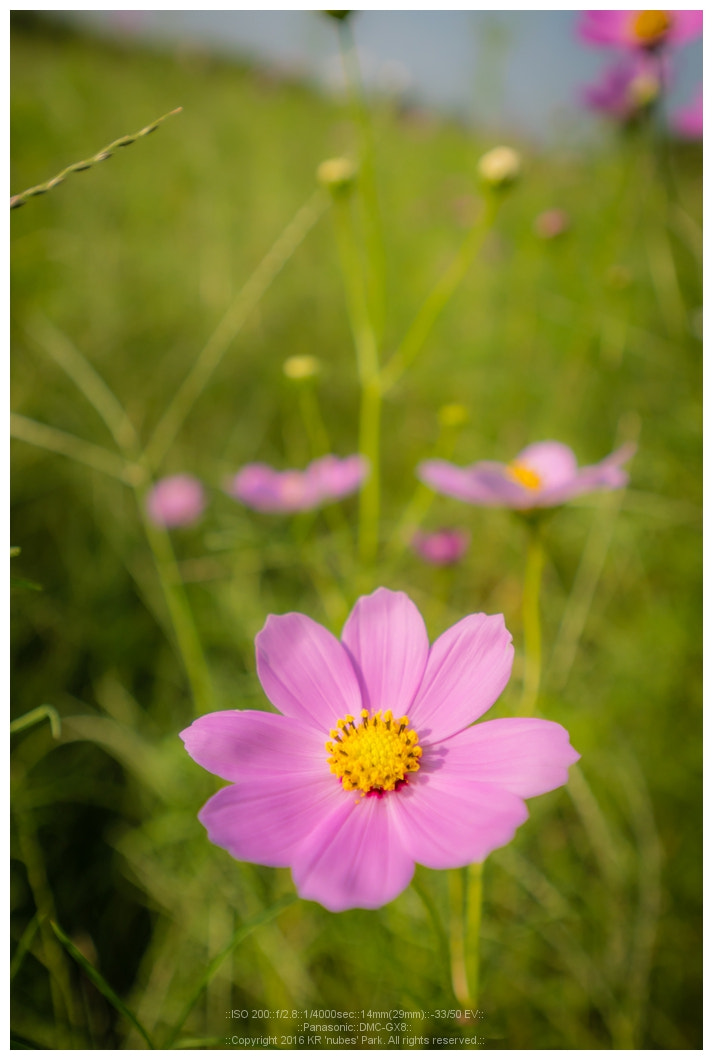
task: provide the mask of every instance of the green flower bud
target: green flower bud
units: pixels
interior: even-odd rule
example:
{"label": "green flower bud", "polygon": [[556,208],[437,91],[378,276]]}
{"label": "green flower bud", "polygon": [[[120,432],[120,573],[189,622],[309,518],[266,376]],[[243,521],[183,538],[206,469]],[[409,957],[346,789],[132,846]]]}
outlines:
{"label": "green flower bud", "polygon": [[289,379],[296,380],[303,380],[312,378],[318,374],[320,370],[320,363],[317,358],[310,355],[298,355],[288,358],[283,364],[283,372]]}
{"label": "green flower bud", "polygon": [[522,163],[520,154],[512,148],[505,146],[498,146],[481,157],[478,164],[478,173],[483,182],[493,188],[502,188],[508,186],[518,179],[521,173]]}
{"label": "green flower bud", "polygon": [[317,171],[317,180],[334,195],[342,194],[350,191],[356,177],[356,166],[349,159],[341,157],[326,160],[319,165]]}

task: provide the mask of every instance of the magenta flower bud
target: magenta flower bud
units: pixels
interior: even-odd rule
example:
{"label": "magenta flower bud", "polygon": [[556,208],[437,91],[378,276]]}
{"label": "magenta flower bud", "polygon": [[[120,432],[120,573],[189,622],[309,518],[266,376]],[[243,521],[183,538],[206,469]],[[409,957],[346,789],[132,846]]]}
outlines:
{"label": "magenta flower bud", "polygon": [[597,464],[578,468],[575,455],[569,447],[555,440],[531,444],[508,464],[483,461],[464,468],[443,460],[422,461],[417,470],[419,478],[437,492],[480,506],[506,507],[523,511],[560,506],[576,496],[593,491],[618,489],[628,484],[628,474],[620,467],[634,455],[637,447],[632,443],[626,444]]}
{"label": "magenta flower bud", "polygon": [[585,87],[582,93],[582,102],[588,108],[623,123],[632,120],[644,112],[658,97],[670,76],[669,65],[646,52],[623,56],[618,62],[604,70],[597,82]]}
{"label": "magenta flower bud", "polygon": [[635,50],[653,50],[663,46],[684,44],[701,36],[703,29],[703,11],[622,11],[596,11],[582,11],[578,25],[579,36],[584,42],[597,46],[622,47]]}
{"label": "magenta flower bud", "polygon": [[445,566],[454,565],[462,559],[470,544],[470,535],[467,531],[458,529],[442,529],[428,534],[417,530],[411,540],[411,545],[415,552],[426,562],[435,566]]}
{"label": "magenta flower bud", "polygon": [[421,613],[406,594],[381,588],[357,601],[339,638],[304,614],[270,615],[256,639],[257,674],[275,713],[262,710],[224,710],[200,717],[181,733],[187,752],[199,765],[229,782],[206,802],[198,816],[211,840],[238,860],[291,869],[298,895],[336,912],[354,908],[376,909],[394,899],[410,884],[416,863],[435,869],[462,868],[510,842],[529,814],[524,800],[566,784],[569,768],[579,757],[562,725],[539,718],[500,718],[473,724],[498,700],[510,677],[514,652],[502,615],[470,614],[445,631],[431,646]]}
{"label": "magenta flower bud", "polygon": [[278,471],[263,463],[248,464],[240,470],[226,489],[229,494],[250,508],[263,512],[286,513],[310,510],[348,495],[359,489],[368,472],[368,463],[363,457],[356,455],[341,459],[331,454],[312,462],[304,471],[296,470]]}
{"label": "magenta flower bud", "polygon": [[146,499],[146,508],[148,516],[154,524],[168,528],[186,526],[196,523],[203,513],[206,503],[204,489],[199,480],[188,474],[179,474],[164,478],[158,481],[149,492]]}
{"label": "magenta flower bud", "polygon": [[553,208],[542,212],[536,217],[533,226],[536,235],[543,239],[547,240],[554,239],[566,232],[570,226],[570,218],[565,210],[557,208]]}

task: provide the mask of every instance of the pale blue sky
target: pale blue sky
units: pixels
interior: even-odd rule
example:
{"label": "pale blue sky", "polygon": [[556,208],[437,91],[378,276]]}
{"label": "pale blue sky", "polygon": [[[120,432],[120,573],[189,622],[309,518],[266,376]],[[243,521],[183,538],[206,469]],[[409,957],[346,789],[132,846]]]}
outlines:
{"label": "pale blue sky", "polygon": [[[566,131],[569,136],[585,135],[598,127],[596,119],[577,108],[578,92],[614,57],[611,50],[586,46],[577,40],[574,29],[578,11],[391,11],[358,11],[352,21],[367,82],[399,84],[412,99],[496,129],[550,136]],[[330,19],[311,11],[160,11],[135,13],[69,12],[64,16],[89,20],[113,33],[121,30],[150,38],[208,44],[225,52],[298,72],[324,86],[334,82],[340,70],[335,27]],[[675,52],[671,107],[688,101],[702,77],[702,42],[698,41]]]}

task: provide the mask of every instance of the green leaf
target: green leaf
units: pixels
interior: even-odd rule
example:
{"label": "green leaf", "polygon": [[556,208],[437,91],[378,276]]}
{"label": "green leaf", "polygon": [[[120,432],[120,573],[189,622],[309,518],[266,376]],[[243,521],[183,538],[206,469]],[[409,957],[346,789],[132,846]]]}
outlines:
{"label": "green leaf", "polygon": [[13,734],[24,730],[45,719],[49,721],[52,734],[55,739],[59,739],[61,732],[61,724],[60,717],[55,708],[49,705],[43,705],[13,720],[10,724],[10,733]]}
{"label": "green leaf", "polygon": [[80,965],[90,980],[117,1011],[134,1025],[151,1049],[153,1049],[154,1045],[149,1035],[137,1018],[118,996],[98,971],[84,956],[53,920],[49,922],[56,936],[69,955]]}

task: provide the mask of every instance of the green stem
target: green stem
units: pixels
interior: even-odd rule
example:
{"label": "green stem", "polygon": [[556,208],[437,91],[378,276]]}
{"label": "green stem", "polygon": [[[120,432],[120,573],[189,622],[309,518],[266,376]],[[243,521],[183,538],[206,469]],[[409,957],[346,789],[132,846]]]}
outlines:
{"label": "green stem", "polygon": [[239,293],[194,363],[193,367],[164,413],[145,451],[145,458],[149,467],[156,468],[170,447],[189,413],[250,313],[283,267],[304,239],[326,208],[327,200],[320,189],[300,209],[265,256]]}
{"label": "green stem", "polygon": [[466,917],[465,912],[466,879],[467,868],[450,869],[449,876],[450,918],[450,949],[451,981],[453,992],[460,1005],[469,1008],[470,998],[466,961],[465,942]]}
{"label": "green stem", "polygon": [[338,23],[338,35],[342,57],[355,123],[359,131],[361,143],[360,158],[360,177],[358,185],[363,207],[365,224],[365,243],[369,265],[367,284],[370,314],[378,342],[383,335],[385,319],[385,260],[383,236],[377,190],[372,129],[366,105],[355,43],[349,18]]}
{"label": "green stem", "polygon": [[359,452],[369,461],[370,473],[360,493],[358,542],[360,559],[367,568],[375,561],[378,545],[378,532],[380,501],[380,423],[382,394],[379,376],[378,350],[365,296],[362,269],[352,225],[349,200],[343,196],[335,197],[333,213],[340,260],[347,297],[347,307],[356,351],[358,372],[362,391],[359,426]]}
{"label": "green stem", "polygon": [[541,654],[540,590],[545,556],[540,524],[534,521],[528,524],[528,541],[522,603],[522,615],[525,653],[525,667],[520,714],[527,717],[534,710],[539,690],[541,673]]}
{"label": "green stem", "polygon": [[466,275],[492,227],[497,215],[500,199],[498,195],[488,195],[481,215],[467,235],[453,261],[424,302],[402,342],[382,371],[382,394],[388,392],[409,367],[423,346],[439,316]]}
{"label": "green stem", "polygon": [[154,525],[148,518],[142,493],[136,489],[136,500],[149,546],[153,554],[158,577],[169,612],[176,637],[177,644],[191,688],[196,714],[208,713],[214,704],[208,668],[168,533],[162,528]]}
{"label": "green stem", "polygon": [[483,863],[472,863],[467,870],[467,904],[466,947],[466,962],[470,962],[471,973],[470,984],[470,1008],[472,1012],[477,1011],[479,999],[480,967],[480,941],[482,914],[482,899],[483,889],[482,885]]}
{"label": "green stem", "polygon": [[375,561],[378,548],[380,502],[380,440],[381,392],[378,381],[374,381],[363,388],[360,415],[359,442],[359,451],[369,462],[370,472],[362,488],[359,499],[359,537],[358,541],[359,557],[363,564],[368,567]]}

